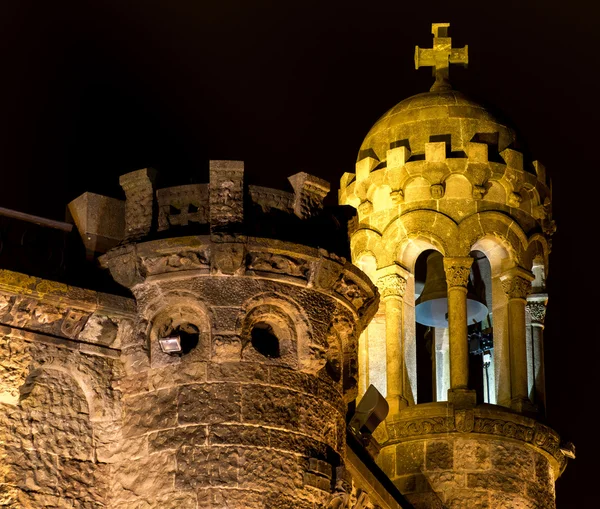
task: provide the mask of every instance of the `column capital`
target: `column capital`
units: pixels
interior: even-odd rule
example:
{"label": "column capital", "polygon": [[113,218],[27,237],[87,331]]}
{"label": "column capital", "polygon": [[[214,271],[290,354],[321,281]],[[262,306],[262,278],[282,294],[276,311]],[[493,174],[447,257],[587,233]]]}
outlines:
{"label": "column capital", "polygon": [[533,274],[531,272],[519,267],[515,267],[500,275],[500,280],[504,291],[507,295],[509,299],[526,299],[527,295],[530,293],[532,288],[531,283],[535,279]]}
{"label": "column capital", "polygon": [[527,299],[526,310],[530,318],[530,323],[533,325],[537,325],[543,327],[545,318],[546,311],[547,297],[540,300],[539,296],[529,296]]}
{"label": "column capital", "polygon": [[384,302],[390,298],[397,298],[402,299],[405,293],[407,281],[405,278],[398,274],[391,274],[384,275],[378,278],[376,284]]}
{"label": "column capital", "polygon": [[469,280],[470,270],[474,258],[469,257],[444,257],[443,262],[448,288],[459,287],[466,289]]}

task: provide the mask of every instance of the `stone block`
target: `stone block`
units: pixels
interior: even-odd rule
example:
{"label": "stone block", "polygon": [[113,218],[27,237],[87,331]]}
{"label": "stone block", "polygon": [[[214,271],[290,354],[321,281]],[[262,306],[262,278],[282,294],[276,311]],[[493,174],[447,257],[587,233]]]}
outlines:
{"label": "stone block", "polygon": [[207,362],[189,362],[185,358],[181,363],[174,365],[167,365],[161,368],[151,369],[148,374],[148,382],[150,390],[155,390],[202,382],[206,381]]}
{"label": "stone block", "polygon": [[208,366],[207,378],[209,382],[246,382],[267,383],[269,377],[268,366],[263,364],[246,362],[226,362],[220,363],[210,362]]}
{"label": "stone block", "polygon": [[176,467],[175,458],[170,452],[166,451],[148,456],[135,461],[127,460],[111,467],[111,475],[113,482],[111,489],[112,501],[116,503],[141,499],[151,499],[164,493],[172,491]]}
{"label": "stone block", "polygon": [[493,469],[498,472],[507,473],[525,480],[534,480],[535,470],[533,452],[521,446],[515,445],[508,443],[502,443],[496,442],[491,447],[491,457]]}
{"label": "stone block", "polygon": [[488,470],[492,467],[490,451],[490,446],[486,441],[467,440],[457,439],[454,444],[454,465],[456,470]]}
{"label": "stone block", "polygon": [[443,141],[440,142],[431,142],[425,143],[425,158],[427,162],[446,162],[446,143]]}
{"label": "stone block", "polygon": [[310,454],[324,456],[328,453],[328,445],[315,439],[315,438],[299,433],[282,430],[270,429],[269,432],[270,446],[275,449],[293,452],[302,455],[306,455]]}
{"label": "stone block", "polygon": [[140,395],[134,398],[128,399],[123,409],[123,436],[130,437],[141,435],[151,431],[173,427],[177,424],[177,389],[165,389]]}
{"label": "stone block", "polygon": [[190,424],[203,423],[212,424],[224,422],[240,422],[240,413],[241,389],[238,384],[224,383],[206,383],[204,384],[193,384],[181,387],[178,400],[178,415],[180,424]]}
{"label": "stone block", "polygon": [[125,201],[99,195],[94,193],[86,192],[68,204],[68,210],[76,226],[88,254],[93,256],[94,253],[104,253],[114,247],[124,238],[125,230]]}
{"label": "stone block", "polygon": [[178,450],[183,446],[203,446],[207,445],[207,440],[208,430],[207,426],[187,426],[164,430],[149,434],[147,437],[148,445],[148,450],[151,454],[156,452],[168,450]]}
{"label": "stone block", "polygon": [[396,458],[396,475],[401,475],[411,473],[419,473],[424,470],[425,456],[425,442],[421,441],[416,441],[414,442],[402,443],[397,445],[395,454]]}
{"label": "stone block", "polygon": [[297,430],[300,422],[300,409],[302,402],[299,394],[289,390],[275,387],[252,385],[245,385],[242,389],[242,420],[247,423],[270,425],[293,430]]}
{"label": "stone block", "polygon": [[445,506],[449,509],[492,509],[498,507],[508,507],[515,508],[519,506],[498,506],[490,504],[490,497],[488,491],[479,490],[457,489],[445,492]]}
{"label": "stone block", "polygon": [[433,491],[433,489],[427,477],[423,474],[410,474],[397,477],[393,482],[402,494],[406,494],[418,492],[419,493]]}
{"label": "stone block", "polygon": [[498,492],[490,492],[490,507],[493,508],[538,509],[555,509],[555,505],[553,500],[551,506],[546,506],[542,500],[532,500],[526,497],[512,493]]}
{"label": "stone block", "polygon": [[453,460],[454,456],[453,451],[453,446],[452,441],[440,440],[430,440],[426,442],[426,461],[425,463],[427,471],[452,469],[454,465]]}
{"label": "stone block", "polygon": [[484,489],[490,491],[502,491],[510,493],[524,493],[525,481],[517,477],[513,476],[496,473],[467,473],[467,485],[469,488]]}
{"label": "stone block", "polygon": [[243,187],[244,165],[242,161],[210,161],[210,176],[209,195],[210,209],[209,216],[211,233],[226,232],[231,233],[238,232],[243,222]]}
{"label": "stone block", "polygon": [[273,492],[294,494],[295,489],[302,489],[304,482],[303,473],[299,466],[297,456],[280,451],[268,449],[240,449],[240,475],[239,479],[240,487],[251,489],[266,490]]}
{"label": "stone block", "polygon": [[183,490],[214,486],[236,486],[238,482],[238,467],[240,463],[240,458],[237,447],[196,447],[184,446],[177,453],[177,470],[175,480],[175,487]]}
{"label": "stone block", "polygon": [[210,425],[208,439],[210,445],[241,445],[259,447],[269,447],[269,431],[263,427],[253,426],[247,426],[231,424],[224,424],[220,425]]}
{"label": "stone block", "polygon": [[461,473],[446,471],[440,472],[427,472],[426,477],[433,490],[437,492],[444,491],[451,491],[466,488],[466,473]]}
{"label": "stone block", "polygon": [[411,153],[407,146],[400,146],[387,151],[387,169],[399,168],[404,166],[410,157]]}

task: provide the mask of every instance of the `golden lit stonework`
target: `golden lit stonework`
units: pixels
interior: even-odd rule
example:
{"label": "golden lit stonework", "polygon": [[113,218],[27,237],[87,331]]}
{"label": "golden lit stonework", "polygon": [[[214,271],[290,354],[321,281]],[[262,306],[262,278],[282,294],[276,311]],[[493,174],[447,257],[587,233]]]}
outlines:
{"label": "golden lit stonework", "polygon": [[461,48],[452,48],[451,39],[448,35],[449,23],[432,23],[432,33],[434,36],[433,48],[427,49],[416,46],[415,51],[415,68],[424,67],[432,67],[435,82],[430,91],[441,90],[446,90],[451,88],[449,82],[449,64],[459,64],[466,67],[468,64],[468,46]]}
{"label": "golden lit stonework", "polygon": [[529,308],[546,305],[545,281],[554,223],[552,219],[552,195],[543,164],[526,159],[516,148],[515,131],[448,84],[448,65],[468,63],[468,48],[452,48],[447,22],[433,24],[434,48],[415,50],[415,67],[431,66],[436,80],[430,91],[405,99],[385,113],[368,132],[359,151],[354,173],[345,173],[341,180],[339,203],[355,206],[359,220],[351,235],[352,260],[379,284],[389,274],[400,274],[406,281],[405,290],[394,299],[383,298],[378,312],[359,340],[359,389],[361,393],[372,383],[388,398],[391,413],[375,434],[383,447],[377,461],[415,507],[474,507],[554,507],[554,482],[565,466],[569,447],[561,447],[557,433],[542,425],[545,403],[543,372],[543,328],[535,326]]}

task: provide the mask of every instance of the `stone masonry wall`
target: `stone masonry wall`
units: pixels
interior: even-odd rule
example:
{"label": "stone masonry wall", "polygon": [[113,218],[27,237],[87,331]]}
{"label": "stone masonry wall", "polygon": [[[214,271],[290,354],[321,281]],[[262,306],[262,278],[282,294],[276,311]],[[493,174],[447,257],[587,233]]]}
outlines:
{"label": "stone masonry wall", "polygon": [[382,467],[409,501],[417,508],[481,509],[505,507],[516,509],[555,509],[554,477],[550,463],[546,457],[532,448],[516,441],[491,439],[457,435],[453,437],[436,438],[408,441],[384,448],[380,458]]}
{"label": "stone masonry wall", "polygon": [[[124,353],[127,375],[119,385],[123,395],[123,449],[129,452],[117,468],[112,491],[114,508],[158,507],[163,508],[254,508],[323,507],[330,496],[333,467],[343,461],[345,438],[345,405],[340,378],[332,377],[322,356],[317,369],[301,359],[308,353],[301,350],[309,335],[325,339],[336,316],[345,312],[332,299],[293,285],[223,276],[194,278],[173,277],[135,289],[143,319],[131,345],[125,345]],[[190,325],[199,329],[198,345],[180,357],[163,354],[156,339],[174,329]],[[255,350],[248,333],[248,320],[272,323],[280,341],[281,355],[272,359]],[[317,463],[325,472],[314,471]]]}

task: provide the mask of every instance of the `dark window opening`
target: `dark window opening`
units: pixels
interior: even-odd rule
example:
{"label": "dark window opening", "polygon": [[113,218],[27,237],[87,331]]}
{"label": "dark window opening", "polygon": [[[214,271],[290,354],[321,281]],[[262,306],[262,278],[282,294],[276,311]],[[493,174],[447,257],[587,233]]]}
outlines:
{"label": "dark window opening", "polygon": [[265,322],[258,322],[253,327],[251,333],[251,343],[255,350],[266,357],[271,358],[280,358],[280,350],[279,341],[271,325]]}
{"label": "dark window opening", "polygon": [[181,353],[186,354],[190,352],[198,345],[199,339],[199,331],[197,327],[191,324],[185,324],[180,326],[174,331],[174,335],[179,336],[181,345]]}

